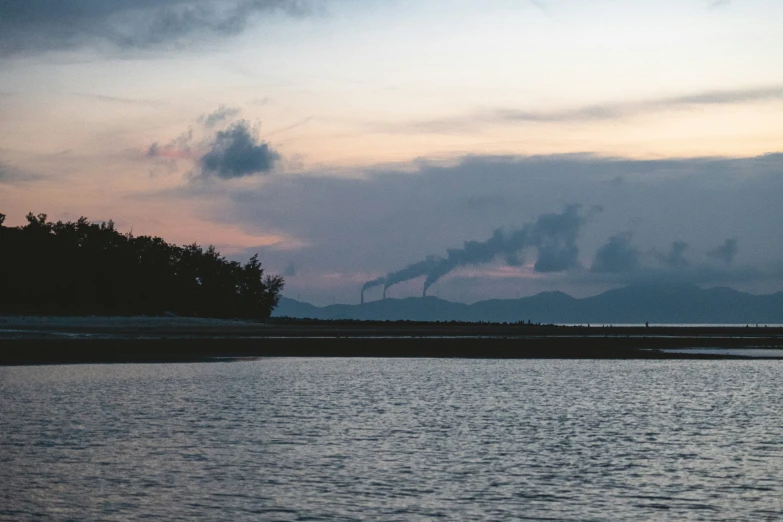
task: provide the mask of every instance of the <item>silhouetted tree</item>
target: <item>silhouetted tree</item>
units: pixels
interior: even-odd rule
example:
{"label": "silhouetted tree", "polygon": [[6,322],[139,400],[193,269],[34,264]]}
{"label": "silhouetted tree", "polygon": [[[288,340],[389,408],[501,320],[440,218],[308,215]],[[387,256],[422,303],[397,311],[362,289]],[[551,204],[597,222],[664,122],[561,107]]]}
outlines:
{"label": "silhouetted tree", "polygon": [[0,214],[0,313],[27,314],[162,314],[168,312],[183,315],[220,317],[268,318],[279,300],[284,281],[280,276],[265,276],[256,254],[246,264],[225,260],[212,245],[205,250],[195,243],[182,247],[166,243],[162,238],[118,233],[113,222],[93,223],[83,216],[75,222],[48,222],[46,214],[29,214],[24,227],[4,227],[5,215]]}

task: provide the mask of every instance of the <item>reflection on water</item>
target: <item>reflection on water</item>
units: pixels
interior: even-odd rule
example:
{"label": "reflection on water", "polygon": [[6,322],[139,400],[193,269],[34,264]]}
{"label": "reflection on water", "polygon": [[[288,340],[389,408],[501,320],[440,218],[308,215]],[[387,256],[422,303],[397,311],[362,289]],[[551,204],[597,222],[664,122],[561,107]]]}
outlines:
{"label": "reflection on water", "polygon": [[675,348],[663,348],[659,350],[665,353],[675,353],[721,355],[736,356],[756,358],[783,358],[783,349],[765,348]]}
{"label": "reflection on water", "polygon": [[304,359],[264,359],[255,361],[210,364],[100,365],[0,368],[0,518],[178,518],[293,520],[315,519],[396,520],[443,516],[458,520],[539,518],[572,519],[773,519],[783,517],[783,431],[782,361],[647,361]]}

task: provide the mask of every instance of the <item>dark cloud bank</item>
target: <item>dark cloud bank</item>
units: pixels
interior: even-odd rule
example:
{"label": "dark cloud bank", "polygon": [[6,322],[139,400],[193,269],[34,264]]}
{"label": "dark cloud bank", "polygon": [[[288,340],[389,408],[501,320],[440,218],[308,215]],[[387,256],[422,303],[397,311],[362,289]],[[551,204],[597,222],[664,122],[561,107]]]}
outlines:
{"label": "dark cloud bank", "polygon": [[0,0],[0,56],[5,56],[86,47],[111,48],[127,50],[161,48],[202,42],[206,39],[236,35],[244,31],[257,16],[278,12],[296,16],[303,15],[310,11],[309,2],[302,0]]}
{"label": "dark cloud bank", "polygon": [[[582,285],[615,285],[667,279],[710,285],[739,285],[757,292],[774,291],[783,283],[780,270],[783,250],[779,228],[783,215],[779,202],[783,192],[783,153],[743,159],[721,158],[673,159],[641,161],[578,154],[528,157],[469,157],[450,165],[421,162],[415,173],[386,170],[365,171],[361,179],[328,177],[323,175],[267,176],[258,188],[231,188],[216,220],[237,225],[252,233],[281,232],[306,244],[294,250],[265,249],[264,256],[270,269],[280,272],[291,262],[304,269],[288,280],[289,291],[316,292],[317,274],[332,274],[333,287],[328,290],[329,300],[356,301],[362,284],[384,288],[400,284],[400,292],[414,290],[405,281],[417,278],[418,291],[437,282],[441,296],[468,300],[513,287],[523,294],[542,289],[540,280],[467,279],[454,269],[468,265],[533,263],[534,271],[558,282],[558,288],[569,293]],[[189,190],[190,197],[218,198],[207,189]],[[588,212],[599,205],[604,212]]]}

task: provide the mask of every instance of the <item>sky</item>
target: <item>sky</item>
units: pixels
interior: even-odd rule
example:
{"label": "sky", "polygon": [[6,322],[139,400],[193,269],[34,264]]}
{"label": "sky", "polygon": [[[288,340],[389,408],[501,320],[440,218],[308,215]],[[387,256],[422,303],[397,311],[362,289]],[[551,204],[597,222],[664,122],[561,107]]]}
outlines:
{"label": "sky", "polygon": [[783,3],[775,0],[515,0],[451,1],[375,0],[0,0],[0,212],[7,215],[5,226],[23,225],[27,212],[46,213],[50,220],[114,220],[121,232],[159,236],[175,244],[215,245],[224,256],[243,261],[257,252],[266,270],[286,277],[286,296],[317,304],[358,303],[366,282],[365,299],[433,295],[455,301],[521,297],[555,289],[579,297],[638,282],[672,281],[766,293],[783,290],[783,35]]}

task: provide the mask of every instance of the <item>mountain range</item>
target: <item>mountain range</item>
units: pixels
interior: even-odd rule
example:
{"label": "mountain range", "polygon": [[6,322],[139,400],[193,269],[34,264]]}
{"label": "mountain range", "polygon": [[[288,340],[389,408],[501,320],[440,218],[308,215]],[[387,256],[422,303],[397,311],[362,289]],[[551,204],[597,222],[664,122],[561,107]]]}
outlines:
{"label": "mountain range", "polygon": [[338,304],[321,307],[283,297],[273,313],[273,317],[285,317],[323,319],[445,321],[525,322],[567,324],[639,324],[647,322],[661,324],[783,324],[783,292],[763,295],[755,295],[723,287],[704,289],[689,285],[635,285],[628,287],[610,290],[595,296],[578,299],[561,292],[544,292],[533,296],[516,299],[501,300],[497,299],[480,301],[472,304],[456,303],[429,296],[379,300],[357,305]]}

